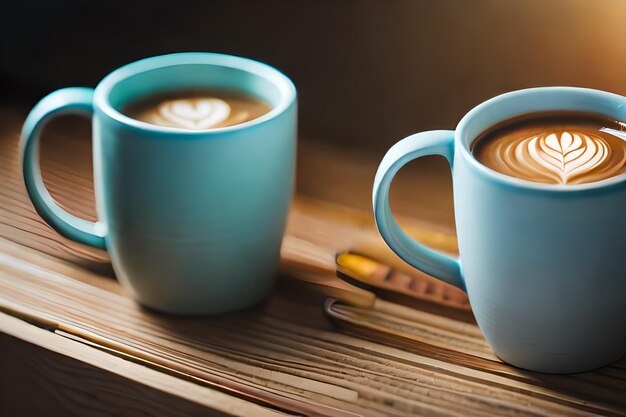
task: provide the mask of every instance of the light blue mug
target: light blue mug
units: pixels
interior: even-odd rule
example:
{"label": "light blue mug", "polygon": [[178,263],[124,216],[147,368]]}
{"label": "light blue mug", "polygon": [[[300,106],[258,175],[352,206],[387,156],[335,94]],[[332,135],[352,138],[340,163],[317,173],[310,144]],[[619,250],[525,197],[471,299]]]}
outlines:
{"label": "light blue mug", "polygon": [[[37,211],[48,224],[70,239],[108,251],[117,277],[144,305],[161,311],[184,314],[220,313],[250,306],[265,297],[271,288],[278,265],[280,248],[294,186],[297,112],[295,87],[287,77],[267,65],[244,58],[210,53],[181,53],[145,59],[119,68],[103,79],[96,88],[66,88],[48,95],[35,106],[26,120],[22,133],[23,174],[28,193]],[[98,221],[94,223],[72,216],[55,203],[43,185],[38,159],[38,141],[42,127],[53,117],[70,113],[83,113],[93,120],[93,160]],[[273,107],[268,114],[242,124],[205,131],[190,131],[148,124],[125,116],[119,110],[131,100],[156,93],[190,88],[207,88],[233,90],[263,99]]]}
{"label": "light blue mug", "polygon": [[[535,183],[503,175],[488,168],[476,160],[470,151],[471,142],[482,132],[501,121],[531,112],[558,110],[593,112],[619,120],[626,120],[626,98],[611,93],[581,88],[549,87],[516,91],[493,98],[472,109],[460,122],[455,131],[442,130],[418,133],[400,141],[389,150],[382,161],[375,178],[373,193],[374,214],[381,235],[394,252],[411,265],[467,292],[475,317],[488,342],[500,358],[509,363],[525,369],[555,373],[566,373],[590,370],[610,363],[622,357],[626,350],[626,174],[593,183],[567,186]],[[425,155],[440,155],[446,158],[452,170],[455,213],[460,259],[434,251],[413,240],[398,226],[390,210],[388,198],[390,185],[395,174],[408,162]]]}

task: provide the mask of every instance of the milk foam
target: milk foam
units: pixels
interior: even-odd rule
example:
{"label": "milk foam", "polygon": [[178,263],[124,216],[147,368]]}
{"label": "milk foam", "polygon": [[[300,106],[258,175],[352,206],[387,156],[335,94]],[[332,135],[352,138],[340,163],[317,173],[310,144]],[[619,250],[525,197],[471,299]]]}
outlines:
{"label": "milk foam", "polygon": [[165,123],[193,130],[199,130],[211,128],[225,121],[229,116],[231,112],[231,108],[225,101],[215,98],[201,98],[199,99],[187,99],[169,100],[165,101],[155,110],[156,114],[153,116],[161,119],[161,123]]}
{"label": "milk foam", "polygon": [[[573,120],[561,121],[557,119],[550,122],[537,122],[529,121],[527,125],[520,124],[501,131],[496,130],[479,141],[474,153],[479,161],[498,172],[519,178],[537,182],[572,185],[598,181],[618,175],[626,171],[626,132],[600,126],[601,121],[582,120],[579,128]],[[599,123],[597,128],[592,123]]]}
{"label": "milk foam", "polygon": [[177,94],[172,93],[168,96],[150,96],[132,103],[125,108],[125,113],[131,117],[144,122],[156,125],[171,127],[187,130],[199,131],[235,125],[255,119],[269,112],[271,108],[268,104],[256,98],[233,94],[221,93],[214,95],[210,92],[194,91],[182,91]]}
{"label": "milk foam", "polygon": [[619,161],[601,169],[603,165],[611,155],[612,150],[603,138],[583,132],[567,132],[548,132],[509,143],[502,142],[498,143],[495,150],[500,157],[503,169],[518,172],[528,171],[539,177],[549,179],[556,183],[569,184],[595,181],[613,176],[623,170],[626,162],[626,155]]}

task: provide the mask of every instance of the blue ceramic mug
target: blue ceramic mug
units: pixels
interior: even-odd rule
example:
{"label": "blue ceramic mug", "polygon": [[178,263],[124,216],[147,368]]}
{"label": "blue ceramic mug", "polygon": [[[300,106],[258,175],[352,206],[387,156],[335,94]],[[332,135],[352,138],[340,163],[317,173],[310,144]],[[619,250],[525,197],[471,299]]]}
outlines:
{"label": "blue ceramic mug", "polygon": [[[605,180],[579,185],[556,185],[536,183],[503,175],[488,168],[476,160],[470,151],[471,142],[482,132],[501,121],[531,112],[561,110],[593,112],[619,120],[626,120],[626,98],[611,93],[581,88],[549,87],[516,91],[496,97],[477,106],[464,116],[454,131],[443,130],[418,133],[400,141],[390,149],[382,161],[375,178],[373,197],[374,214],[380,232],[387,244],[404,260],[413,266],[467,292],[475,317],[488,342],[500,358],[513,365],[536,371],[563,373],[591,370],[619,359],[626,350],[626,173]],[[449,162],[452,172],[456,224],[460,255],[458,259],[425,247],[411,238],[398,226],[390,210],[388,198],[390,185],[395,174],[407,162],[425,155],[442,155]]]}
{"label": "blue ceramic mug", "polygon": [[[220,313],[247,307],[261,300],[270,290],[278,265],[280,248],[294,185],[296,138],[296,91],[291,81],[277,70],[259,62],[233,56],[204,53],[181,53],[145,59],[117,69],[101,81],[96,88],[66,88],[48,95],[33,108],[24,125],[22,135],[23,174],[28,193],[37,211],[47,223],[68,238],[109,252],[116,275],[141,303],[161,311],[184,314]],[[37,151],[40,132],[50,118],[69,113],[81,113],[91,117],[93,124],[93,161],[98,222],[93,223],[71,215],[55,203],[42,182]],[[259,118],[237,125],[204,131],[190,131],[148,124],[125,116],[120,110],[129,101],[152,94],[191,88],[231,89],[262,99],[271,105],[272,110]]]}

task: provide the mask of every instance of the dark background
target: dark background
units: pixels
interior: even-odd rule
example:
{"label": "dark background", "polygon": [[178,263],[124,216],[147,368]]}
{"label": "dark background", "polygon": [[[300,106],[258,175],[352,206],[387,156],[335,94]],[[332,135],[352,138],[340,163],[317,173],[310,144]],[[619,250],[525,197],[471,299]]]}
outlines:
{"label": "dark background", "polygon": [[569,85],[593,87],[626,94],[626,2],[617,0],[496,0],[258,1],[105,1],[59,0],[13,1],[0,0],[0,95],[6,100],[21,100],[28,106],[53,89],[75,85],[95,86],[102,77],[120,65],[144,57],[176,51],[212,51],[241,55],[264,61],[282,70],[294,80],[300,92],[300,133],[304,138],[335,142],[381,152],[402,137],[416,131],[434,128],[452,128],[467,110],[491,96],[514,89],[544,85]]}

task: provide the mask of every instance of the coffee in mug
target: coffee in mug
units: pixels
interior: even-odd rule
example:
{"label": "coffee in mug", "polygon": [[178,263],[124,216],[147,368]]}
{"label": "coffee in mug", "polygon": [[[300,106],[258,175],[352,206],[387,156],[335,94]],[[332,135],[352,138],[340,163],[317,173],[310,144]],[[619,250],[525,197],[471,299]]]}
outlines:
{"label": "coffee in mug", "polygon": [[237,125],[256,119],[268,113],[272,108],[268,103],[258,98],[238,92],[198,89],[200,90],[186,90],[157,94],[137,99],[125,106],[122,112],[133,119],[159,126],[198,131]]}
{"label": "coffee in mug", "polygon": [[[518,367],[541,372],[564,373],[591,370],[618,360],[626,351],[626,287],[624,255],[626,251],[626,219],[623,215],[626,204],[626,170],[624,166],[624,146],[621,120],[626,120],[626,97],[595,90],[567,87],[546,87],[511,92],[486,101],[468,112],[454,130],[438,130],[416,133],[398,142],[385,155],[376,174],[373,190],[373,211],[379,231],[391,249],[408,264],[467,292],[475,318],[489,344],[499,358]],[[395,220],[389,204],[389,194],[393,177],[408,162],[429,155],[441,155],[451,167],[459,257],[432,250],[408,235]]]}
{"label": "coffee in mug", "polygon": [[[108,251],[115,274],[125,288],[142,304],[156,310],[184,315],[222,313],[248,307],[262,300],[271,290],[279,265],[281,245],[294,186],[297,118],[296,89],[285,75],[270,66],[244,58],[210,53],[179,53],[144,59],[119,68],[103,79],[95,89],[80,87],[64,88],[44,97],[28,115],[22,133],[22,170],[27,191],[38,214],[61,234],[75,241]],[[89,115],[93,122],[94,173],[98,221],[92,222],[78,218],[56,204],[44,186],[39,166],[38,145],[41,130],[50,118],[69,113]]]}
{"label": "coffee in mug", "polygon": [[540,183],[573,185],[595,182],[619,175],[626,172],[626,133],[622,122],[598,114],[574,112],[544,112],[525,115],[499,123],[479,135],[472,145],[472,152],[478,161],[496,171],[509,176]]}

